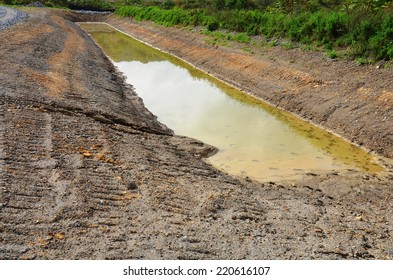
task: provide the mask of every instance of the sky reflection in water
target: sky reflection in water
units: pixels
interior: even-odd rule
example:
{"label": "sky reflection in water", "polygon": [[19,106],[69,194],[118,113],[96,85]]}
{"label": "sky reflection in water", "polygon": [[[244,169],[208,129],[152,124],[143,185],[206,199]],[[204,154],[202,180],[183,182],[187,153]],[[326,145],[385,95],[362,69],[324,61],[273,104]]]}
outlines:
{"label": "sky reflection in water", "polygon": [[331,134],[294,117],[288,113],[275,109],[224,84],[176,59],[149,47],[119,32],[111,31],[104,27],[106,32],[91,32],[101,27],[97,25],[84,27],[115,62],[116,66],[126,75],[128,82],[134,86],[138,95],[143,99],[147,108],[157,116],[159,120],[179,134],[192,137],[218,147],[220,151],[207,161],[229,173],[237,175],[248,176],[261,181],[285,178],[290,179],[310,171],[321,172],[352,168],[376,172],[383,170],[380,166],[372,163],[373,157],[355,146]]}

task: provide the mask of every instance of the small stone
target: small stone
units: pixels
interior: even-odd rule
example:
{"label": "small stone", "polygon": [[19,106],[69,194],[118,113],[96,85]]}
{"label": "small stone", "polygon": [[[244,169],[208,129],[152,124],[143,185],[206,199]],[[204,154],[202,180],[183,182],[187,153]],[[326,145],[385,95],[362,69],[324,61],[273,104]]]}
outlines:
{"label": "small stone", "polygon": [[393,257],[393,248],[389,248],[391,249],[388,249],[388,255],[392,257]]}
{"label": "small stone", "polygon": [[129,182],[127,186],[128,189],[131,190],[137,190],[138,188],[138,187],[135,182]]}
{"label": "small stone", "polygon": [[56,233],[52,236],[58,240],[63,240],[65,237],[65,233],[63,232],[58,232],[60,233]]}
{"label": "small stone", "polygon": [[182,236],[181,238],[180,236],[180,241],[183,242],[187,242],[188,240],[187,236]]}
{"label": "small stone", "polygon": [[319,227],[315,227],[314,230],[316,233],[323,233],[323,230]]}
{"label": "small stone", "polygon": [[84,157],[92,157],[92,154],[89,152],[87,151],[82,154]]}

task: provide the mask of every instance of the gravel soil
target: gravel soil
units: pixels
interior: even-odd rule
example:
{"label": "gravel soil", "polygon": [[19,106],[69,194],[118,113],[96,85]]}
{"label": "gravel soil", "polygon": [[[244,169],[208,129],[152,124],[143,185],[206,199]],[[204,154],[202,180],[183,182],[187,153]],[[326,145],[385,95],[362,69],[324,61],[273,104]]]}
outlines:
{"label": "gravel soil", "polygon": [[0,6],[0,30],[4,29],[8,27],[21,21],[23,21],[27,19],[28,15],[25,13],[21,11],[9,8],[2,6]]}
{"label": "gravel soil", "polygon": [[[389,144],[393,129],[379,120],[379,114],[391,118],[392,70],[382,69],[376,76],[363,74],[363,81],[353,93],[349,90],[364,71],[375,71],[370,67],[359,67],[352,64],[345,68],[345,62],[325,60],[320,54],[306,53],[303,60],[301,51],[270,50],[267,55],[276,61],[267,60],[259,54],[248,55],[235,46],[233,50],[206,44],[202,35],[179,29],[170,29],[148,24],[127,22],[110,16],[91,18],[70,12],[41,9],[31,9],[27,20],[0,31],[0,259],[393,259],[393,229],[392,170],[389,158],[383,158],[388,171],[377,175],[349,171],[323,175],[313,174],[292,182],[258,182],[232,177],[215,169],[203,161],[203,157],[214,152],[214,148],[193,139],[176,136],[144,108],[143,102],[99,48],[73,21],[82,20],[105,20],[139,38],[181,57],[223,79],[230,80],[236,74],[233,82],[274,104],[276,94],[282,108],[301,95],[303,102],[296,101],[299,114],[327,127],[350,138],[352,134],[343,126],[332,127],[334,123],[351,123],[355,114],[363,129],[354,125],[353,139],[386,156],[392,156]],[[367,115],[363,117],[356,109],[336,116],[334,112],[323,122],[319,122],[321,105],[312,98],[327,99],[334,104],[342,100],[341,92],[348,92],[348,107],[357,102]],[[256,64],[241,64],[236,57],[265,64],[271,76]],[[253,88],[245,77],[255,71],[261,79],[250,79],[257,84]],[[370,139],[368,130],[375,122],[379,137]],[[211,65],[220,54],[227,65]],[[350,80],[345,84],[342,79],[344,71],[353,71],[345,76]],[[366,108],[379,108],[375,116]],[[332,80],[318,76],[317,72],[325,73]],[[317,89],[310,94],[306,103],[308,89]],[[295,63],[285,62],[294,55]],[[329,81],[335,85],[331,91]]]}

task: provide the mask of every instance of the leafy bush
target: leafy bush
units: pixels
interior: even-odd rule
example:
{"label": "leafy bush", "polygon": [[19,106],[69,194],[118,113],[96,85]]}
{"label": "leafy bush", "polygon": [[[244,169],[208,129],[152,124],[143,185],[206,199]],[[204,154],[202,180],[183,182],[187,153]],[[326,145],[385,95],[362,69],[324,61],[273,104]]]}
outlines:
{"label": "leafy bush", "polygon": [[108,2],[104,0],[66,0],[64,6],[65,6],[72,9],[93,10],[113,10],[113,9],[112,5]]}
{"label": "leafy bush", "polygon": [[385,17],[383,21],[380,29],[369,39],[369,43],[368,48],[372,54],[376,56],[376,58],[386,58],[393,59],[393,14],[389,14],[389,15]]}
{"label": "leafy bush", "polygon": [[219,25],[219,21],[215,18],[211,17],[208,21],[207,28],[210,31],[214,31],[218,29],[220,24]]}

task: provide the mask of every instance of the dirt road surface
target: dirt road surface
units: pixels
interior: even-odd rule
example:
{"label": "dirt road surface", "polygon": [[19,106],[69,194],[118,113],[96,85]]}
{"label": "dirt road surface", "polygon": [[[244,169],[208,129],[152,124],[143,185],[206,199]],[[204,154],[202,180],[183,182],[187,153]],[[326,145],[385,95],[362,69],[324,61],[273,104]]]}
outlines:
{"label": "dirt road surface", "polygon": [[[255,182],[223,174],[204,162],[203,157],[214,152],[214,148],[192,139],[176,136],[145,109],[141,100],[94,42],[71,21],[88,20],[77,13],[30,9],[28,21],[0,30],[0,259],[393,259],[393,227],[392,170],[378,175],[364,174],[354,171],[321,175],[315,174],[293,182]],[[274,48],[267,53],[276,61],[267,61],[258,54],[250,55],[237,50],[205,45],[203,35],[178,30],[133,23],[107,17],[107,21],[139,38],[179,55],[187,51],[190,56],[183,58],[227,80],[237,73],[236,83],[273,103],[276,97],[282,107],[300,95],[304,102],[296,101],[298,113],[316,121],[320,118],[319,107],[341,99],[340,92],[348,92],[348,107],[338,107],[322,123],[329,127],[337,123],[336,132],[364,141],[364,145],[385,155],[391,155],[391,127],[385,126],[375,138],[369,136],[368,127],[375,123],[375,131],[384,124],[379,114],[391,118],[391,81],[384,79],[393,73],[382,69],[377,76],[371,76],[352,93],[351,88],[363,70],[374,71],[351,64],[340,72],[326,71],[330,65],[345,67],[344,62],[326,61],[317,55],[313,61],[300,60],[302,54],[298,51],[282,52]],[[309,95],[310,102],[317,104],[312,111],[306,100],[308,90],[317,88],[312,93],[328,100],[321,106]],[[369,114],[363,118],[351,106],[355,102]],[[211,65],[212,55],[223,57],[223,65]],[[353,79],[345,83],[341,79],[345,71],[352,71]],[[258,67],[257,60],[275,74],[270,77]],[[338,125],[353,122],[353,133]],[[256,72],[261,78],[247,80],[247,74]],[[334,115],[343,108],[349,110],[349,114]],[[236,66],[238,55],[247,63]],[[317,72],[325,73],[330,79],[321,79]],[[357,114],[359,126],[350,118]],[[329,91],[329,84],[335,84],[336,91]],[[190,42],[185,49],[179,47],[186,41]],[[367,108],[378,110],[373,116]],[[267,93],[277,84],[275,93]],[[292,56],[296,63],[287,62]]]}

